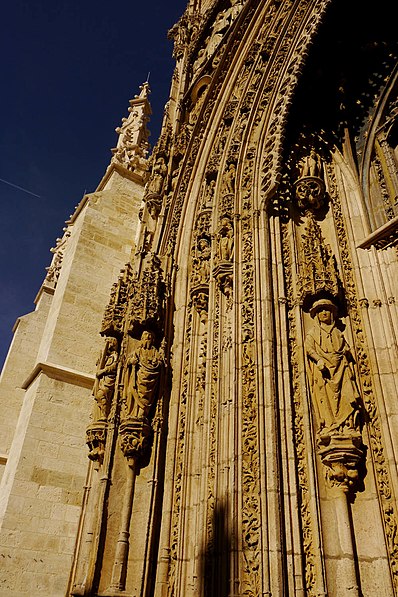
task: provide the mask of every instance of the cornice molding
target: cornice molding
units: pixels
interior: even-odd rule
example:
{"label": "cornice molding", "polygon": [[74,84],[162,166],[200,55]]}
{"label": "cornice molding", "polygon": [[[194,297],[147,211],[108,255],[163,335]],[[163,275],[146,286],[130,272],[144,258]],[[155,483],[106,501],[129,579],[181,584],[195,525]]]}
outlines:
{"label": "cornice molding", "polygon": [[52,379],[88,389],[92,389],[96,377],[92,374],[89,374],[66,367],[57,364],[46,362],[38,362],[33,369],[22,385],[22,389],[27,390],[30,386],[37,378],[39,375],[43,374]]}

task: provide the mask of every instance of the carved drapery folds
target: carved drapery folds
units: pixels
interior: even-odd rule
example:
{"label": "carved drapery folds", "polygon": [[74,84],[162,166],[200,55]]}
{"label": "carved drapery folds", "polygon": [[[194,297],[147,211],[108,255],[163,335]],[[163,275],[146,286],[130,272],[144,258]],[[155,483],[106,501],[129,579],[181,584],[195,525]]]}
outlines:
{"label": "carved drapery folds", "polygon": [[236,174],[236,166],[235,162],[231,161],[226,166],[221,183],[220,211],[219,224],[215,234],[216,238],[217,248],[215,256],[215,266],[213,272],[215,278],[222,293],[226,296],[228,308],[232,308],[233,294],[233,268],[234,246],[234,227],[233,214],[235,194]]}
{"label": "carved drapery folds", "polygon": [[217,251],[216,266],[214,270],[214,275],[217,280],[220,289],[226,297],[228,306],[231,307],[233,298],[232,294],[233,290],[233,267],[234,231],[233,222],[230,217],[226,215],[222,217],[217,233]]}
{"label": "carved drapery folds", "polygon": [[165,362],[164,340],[158,350],[154,345],[155,335],[152,331],[144,330],[136,348],[128,355],[124,371],[121,422],[119,432],[121,449],[129,464],[132,460],[139,461],[146,456],[151,443],[152,431],[150,420],[151,409],[155,401],[157,393],[161,372]]}
{"label": "carved drapery folds", "polygon": [[137,253],[147,253],[151,250],[159,216],[162,205],[162,197],[157,194],[149,194],[144,199],[144,204],[139,213],[139,217],[141,224],[141,233],[139,243],[137,249]]}
{"label": "carved drapery folds", "polygon": [[145,330],[143,331],[137,348],[128,356],[125,369],[124,390],[123,400],[122,419],[126,418],[147,419],[154,401],[159,379],[161,367],[164,362],[164,345],[159,351],[154,345],[155,336],[153,332]]}
{"label": "carved drapery folds", "polygon": [[166,161],[163,153],[159,153],[153,155],[151,160],[153,164],[150,176],[145,188],[143,200],[143,205],[139,213],[140,224],[139,236],[136,251],[136,253],[148,253],[153,250],[153,242],[158,222],[158,218],[162,208],[164,194],[166,190],[167,168]]}
{"label": "carved drapery folds", "polygon": [[[183,89],[171,138],[166,131],[152,159],[153,171],[145,191],[141,220],[144,231],[127,288],[117,284],[102,332],[120,334],[122,342],[118,385],[118,417],[114,442],[119,478],[128,469],[120,544],[127,545],[136,471],[144,467],[150,455],[160,453],[148,483],[160,487],[161,499],[149,505],[147,542],[151,573],[156,566],[149,542],[160,546],[159,583],[153,591],[167,595],[224,593],[252,595],[278,593],[278,572],[294,568],[297,574],[286,581],[287,593],[327,594],[322,567],[325,560],[322,539],[330,525],[322,516],[319,495],[335,495],[318,475],[320,470],[340,496],[358,488],[364,459],[362,394],[366,398],[362,369],[355,363],[359,341],[350,339],[350,326],[356,332],[346,268],[341,255],[341,224],[332,212],[330,157],[307,146],[301,150],[290,173],[288,201],[270,206],[267,191],[278,177],[279,142],[283,137],[283,115],[296,70],[294,61],[283,68],[285,47],[292,48],[292,36],[301,37],[293,18],[285,23],[283,14],[293,15],[286,2],[271,2],[258,31],[246,26],[243,33],[254,41],[244,56],[231,45],[224,67],[241,69],[233,74],[229,91],[217,72],[193,102],[192,89],[217,62],[226,33],[225,20],[233,21],[225,12],[242,3],[206,3],[215,18],[194,37],[187,17],[173,33],[177,60],[185,59],[195,38],[204,52],[196,54],[196,80]],[[170,349],[174,351],[170,396],[162,394],[165,363],[164,280],[153,242],[164,254],[164,266],[172,281],[170,303],[177,306],[168,318]],[[216,581],[218,550],[224,549],[231,566],[224,592]],[[232,533],[218,544],[222,524],[216,526],[217,506],[224,499],[229,503],[224,526]],[[124,591],[122,568],[127,560],[121,547],[115,562],[113,588]],[[193,61],[180,65],[174,86],[190,74]],[[125,293],[124,328],[119,324],[119,292]],[[274,77],[287,76],[279,93],[273,93]],[[153,417],[168,417],[157,435]],[[261,12],[261,3],[246,3],[245,14],[251,9]],[[295,4],[296,12],[310,10],[305,2]],[[131,559],[131,571],[138,569],[136,553]],[[164,217],[165,227],[156,232],[157,222]],[[307,30],[299,48],[305,53]],[[142,470],[140,492],[147,479]],[[162,516],[161,529],[161,541],[156,526]],[[348,328],[344,333],[340,318],[344,318]],[[101,427],[91,433],[101,439]],[[142,501],[133,509],[141,514]],[[314,12],[312,28],[320,15]]]}
{"label": "carved drapery folds", "polygon": [[[133,274],[132,264],[128,264],[112,289],[111,300],[106,311],[101,334],[107,335],[104,349],[99,359],[93,393],[94,409],[91,424],[87,427],[86,439],[89,449],[89,457],[94,463],[94,468],[102,471],[102,480],[110,480],[113,463],[124,461],[124,497],[118,507],[120,511],[117,540],[110,545],[114,555],[112,570],[107,590],[109,595],[125,590],[128,556],[130,548],[130,525],[135,492],[136,478],[140,468],[147,466],[150,460],[153,435],[152,421],[154,414],[165,362],[164,317],[165,285],[162,274],[161,262],[155,254],[151,253],[141,258],[141,268]],[[91,549],[89,571],[95,569],[97,553],[100,547],[96,538]],[[83,594],[80,587],[92,587],[93,578],[87,580],[87,574],[82,584],[76,584],[76,594]],[[100,509],[109,487],[105,483],[97,496]],[[94,519],[88,519],[87,533],[92,537]],[[97,538],[101,533],[103,521],[100,514]]]}
{"label": "carved drapery folds", "polygon": [[[190,294],[194,305],[202,322],[207,322],[209,290],[212,244],[210,232],[211,210],[205,208],[199,212],[195,225],[193,244],[191,252],[192,259],[191,286]],[[204,190],[202,206],[206,207],[207,198],[206,189]]]}
{"label": "carved drapery folds", "polygon": [[97,363],[96,378],[92,394],[94,401],[92,420],[86,431],[86,442],[89,448],[89,457],[95,464],[96,469],[102,464],[104,454],[108,423],[108,418],[114,393],[119,357],[119,344],[117,339],[109,336],[106,340],[104,348]]}
{"label": "carved drapery folds", "polygon": [[307,380],[313,408],[318,452],[326,468],[327,476],[332,485],[340,485],[345,492],[353,489],[359,474],[358,469],[364,454],[361,431],[361,399],[357,381],[353,356],[337,322],[338,305],[344,303],[344,294],[335,257],[323,237],[321,228],[309,211],[306,228],[301,238],[302,253],[298,291],[303,309],[309,312],[314,322],[305,339],[305,348],[307,368]]}
{"label": "carved drapery folds", "polygon": [[204,41],[200,47],[191,47],[189,52],[196,51],[196,59],[193,63],[192,72],[193,77],[204,69],[205,65],[211,64],[210,68],[215,68],[219,62],[218,51],[225,39],[230,27],[241,11],[243,4],[243,0],[230,0],[229,5],[223,10],[217,12],[213,17],[211,27],[207,32],[200,32],[200,36]]}
{"label": "carved drapery folds", "polygon": [[307,358],[307,376],[315,417],[315,423],[317,434],[317,445],[322,462],[327,466],[328,477],[332,484],[338,484],[348,491],[358,479],[358,467],[364,453],[361,432],[361,398],[357,383],[353,357],[350,348],[338,326],[336,318],[338,312],[336,304],[331,299],[321,299],[314,302],[309,311],[315,323],[306,336],[305,347]]}
{"label": "carved drapery folds", "polygon": [[[122,400],[122,419],[138,419],[147,421],[150,409],[155,398],[160,369],[164,361],[164,343],[160,351],[154,347],[155,336],[162,334],[163,325],[165,290],[160,261],[156,254],[150,253],[143,259],[141,271],[134,274],[130,263],[126,265],[111,291],[111,298],[105,313],[100,334],[107,336],[105,347],[99,359],[93,393],[94,402],[93,421],[87,431],[87,442],[90,449],[89,458],[102,463],[107,425],[116,380],[119,357],[119,341],[126,347],[126,338],[140,338],[140,343],[134,353],[126,356],[126,349],[123,347],[123,359],[126,363],[122,376],[122,382],[124,389]],[[143,432],[146,438],[150,433],[144,428]],[[129,442],[124,438],[123,445]],[[141,447],[146,443],[141,441]]]}
{"label": "carved drapery folds", "polygon": [[137,273],[131,285],[127,324],[128,334],[127,350],[122,374],[121,423],[119,431],[122,451],[130,462],[134,455],[138,458],[142,457],[150,444],[151,430],[150,418],[151,410],[157,395],[160,375],[165,362],[165,343],[163,338],[159,349],[155,347],[156,342],[163,334],[165,287],[163,279],[160,259],[155,254],[151,253],[144,258],[141,271]]}

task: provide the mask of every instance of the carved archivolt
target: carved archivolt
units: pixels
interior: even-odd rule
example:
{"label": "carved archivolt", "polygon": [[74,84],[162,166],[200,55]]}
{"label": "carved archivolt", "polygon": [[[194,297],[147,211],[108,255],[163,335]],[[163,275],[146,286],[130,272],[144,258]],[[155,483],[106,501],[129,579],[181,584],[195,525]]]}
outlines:
{"label": "carved archivolt", "polygon": [[314,532],[311,505],[307,450],[305,433],[303,396],[301,390],[299,364],[299,348],[297,344],[298,335],[296,317],[293,306],[295,302],[295,292],[292,274],[293,268],[291,250],[289,239],[290,235],[289,224],[285,222],[282,226],[282,251],[288,302],[289,342],[289,349],[291,369],[293,400],[293,418],[299,494],[299,503],[303,536],[303,549],[305,561],[305,577],[306,587],[309,595],[316,595],[318,570],[313,537]]}
{"label": "carved archivolt", "polygon": [[[258,234],[260,202],[275,188],[281,169],[281,147],[287,111],[307,49],[329,3],[303,0],[292,3],[216,2],[205,18],[196,20],[187,13],[173,33],[177,60],[191,55],[186,72],[174,77],[206,75],[186,93],[177,109],[180,117],[172,130],[167,124],[153,155],[141,217],[145,232],[140,241],[135,270],[129,265],[114,286],[101,333],[119,339],[118,374],[113,381],[117,399],[117,413],[112,411],[103,372],[113,354],[111,341],[97,374],[98,384],[103,377],[104,390],[93,395],[99,410],[88,439],[92,453],[104,451],[107,418],[114,413],[120,449],[133,473],[150,451],[155,403],[161,392],[166,361],[165,333],[171,333],[173,304],[182,288],[187,294],[178,349],[181,362],[175,369],[171,401],[176,414],[171,480],[167,489],[172,491],[165,583],[168,596],[179,594],[179,580],[190,547],[185,528],[187,523],[200,527],[204,561],[218,548],[214,522],[220,497],[220,449],[229,443],[221,437],[228,399],[236,410],[232,420],[239,435],[234,448],[234,479],[239,478],[239,493],[234,493],[234,553],[244,554],[233,570],[242,595],[256,596],[267,592],[264,569],[266,492],[262,484],[265,466],[260,433],[262,412],[258,333],[264,333],[265,321],[257,288],[265,289],[257,261],[258,244],[267,242],[268,229]],[[319,545],[314,537],[319,531],[311,473],[312,454],[316,449],[332,484],[346,491],[354,486],[364,451],[362,441],[362,397],[370,418],[371,439],[386,532],[391,548],[391,566],[397,568],[397,524],[381,437],[381,427],[372,390],[347,242],[336,190],[332,187],[330,193],[341,258],[338,265],[330,244],[325,242],[321,224],[327,198],[325,181],[334,177],[315,150],[304,153],[290,187],[292,208],[303,220],[299,223],[281,223],[283,272],[288,298],[279,297],[281,306],[287,304],[290,379],[292,394],[294,456],[300,495],[286,498],[299,506],[297,518],[303,553],[304,593],[315,597],[323,583]],[[207,496],[199,508],[198,522],[188,521],[189,448],[192,433],[207,441],[202,487]],[[357,346],[351,348],[337,324],[338,307],[341,311],[346,297]],[[225,397],[225,360],[233,360],[234,389]],[[306,417],[308,404],[313,406],[314,447]],[[205,570],[205,594],[212,590],[212,569]],[[233,64],[234,79],[231,93],[224,83]],[[178,279],[174,286],[166,287],[162,263],[169,278]],[[157,229],[162,208],[168,212],[162,230]],[[152,252],[155,232],[159,241],[159,255]],[[298,346],[302,326],[306,331],[306,342]],[[132,515],[127,492],[126,513]],[[256,12],[256,31],[250,30]],[[358,368],[352,360],[357,348]],[[281,212],[287,207],[281,198]]]}

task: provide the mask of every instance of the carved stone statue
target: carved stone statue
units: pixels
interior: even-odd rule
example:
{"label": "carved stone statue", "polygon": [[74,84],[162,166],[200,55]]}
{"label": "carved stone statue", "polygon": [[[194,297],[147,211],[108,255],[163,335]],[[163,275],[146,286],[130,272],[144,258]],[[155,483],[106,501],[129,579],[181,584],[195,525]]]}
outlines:
{"label": "carved stone statue", "polygon": [[221,42],[223,38],[224,34],[228,28],[230,23],[230,16],[227,11],[221,11],[218,15],[213,26],[211,36],[209,41],[207,45],[207,56],[211,57],[214,53]]}
{"label": "carved stone statue", "polygon": [[228,217],[223,217],[221,221],[220,227],[218,233],[219,257],[221,261],[231,261],[233,255],[234,237],[234,232],[233,225],[231,221]]}
{"label": "carved stone statue", "polygon": [[209,282],[210,274],[210,263],[211,249],[209,241],[205,238],[199,238],[197,246],[197,254],[193,261],[194,268],[193,283],[196,285],[201,284],[205,284]]}
{"label": "carved stone statue", "polygon": [[163,189],[164,180],[167,173],[167,167],[165,161],[163,157],[159,157],[156,161],[153,168],[152,172],[152,176],[148,184],[147,194],[155,194],[160,195]]}
{"label": "carved stone statue", "polygon": [[311,317],[315,318],[315,323],[305,339],[305,346],[308,359],[307,374],[318,426],[318,430],[321,434],[335,431],[358,432],[359,423],[358,419],[360,399],[360,395],[357,387],[350,348],[342,334],[335,324],[337,308],[333,302],[327,299],[315,301],[310,311]]}
{"label": "carved stone statue", "polygon": [[320,156],[316,152],[314,148],[312,148],[309,155],[304,158],[301,163],[300,178],[307,177],[321,177],[322,171],[322,164]]}
{"label": "carved stone statue", "polygon": [[231,15],[231,19],[233,22],[242,9],[243,5],[242,0],[230,0],[231,7],[228,9],[228,13]]}
{"label": "carved stone statue", "polygon": [[223,182],[223,192],[227,194],[234,194],[235,190],[235,184],[236,168],[235,163],[231,162],[228,167],[224,175]]}
{"label": "carved stone statue", "polygon": [[237,15],[241,7],[239,6],[235,6],[236,2],[233,2],[233,6],[218,13],[217,17],[212,28],[210,35],[206,38],[204,47],[198,51],[197,58],[193,66],[193,71],[194,75],[201,69],[205,62],[212,57],[221,43],[226,32],[233,18]]}
{"label": "carved stone statue", "polygon": [[124,396],[126,411],[126,417],[142,419],[147,417],[154,400],[160,374],[161,368],[164,362],[164,346],[159,350],[153,345],[154,339],[154,334],[150,331],[143,331],[141,337],[140,343],[128,359],[127,362],[124,380]]}
{"label": "carved stone statue", "polygon": [[93,395],[95,400],[95,406],[93,416],[93,422],[106,421],[109,413],[110,405],[115,384],[118,360],[118,342],[116,338],[108,338],[106,345],[99,361],[97,364],[98,368],[96,374],[96,379],[93,391]]}
{"label": "carved stone statue", "polygon": [[145,206],[138,214],[143,226],[143,230],[140,242],[137,248],[138,252],[148,252],[151,248],[154,235],[155,235],[159,214],[161,210],[161,201],[153,196],[148,196]]}
{"label": "carved stone statue", "polygon": [[204,201],[204,205],[207,209],[208,208],[212,207],[214,198],[214,194],[216,185],[216,180],[212,179],[205,188]]}

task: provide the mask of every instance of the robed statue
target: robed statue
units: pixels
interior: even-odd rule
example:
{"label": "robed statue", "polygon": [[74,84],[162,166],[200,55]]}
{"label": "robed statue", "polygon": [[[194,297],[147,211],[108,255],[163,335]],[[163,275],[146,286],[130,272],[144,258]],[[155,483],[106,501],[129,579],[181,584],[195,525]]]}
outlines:
{"label": "robed statue", "polygon": [[161,370],[165,360],[163,344],[159,350],[154,345],[154,341],[155,337],[153,331],[143,331],[141,337],[139,344],[127,360],[124,379],[124,396],[125,412],[126,418],[135,418],[142,419],[148,417],[150,410],[155,398]]}
{"label": "robed statue", "polygon": [[93,417],[93,422],[106,421],[108,416],[116,379],[118,360],[118,342],[116,338],[111,337],[106,340],[106,344],[103,352],[97,364],[96,379],[94,385],[93,394],[95,401]]}
{"label": "robed statue", "polygon": [[360,402],[360,394],[357,386],[351,351],[342,333],[336,326],[337,307],[331,300],[323,299],[315,302],[310,311],[311,316],[314,320],[314,325],[307,335],[305,341],[305,347],[307,355],[307,374],[318,427],[320,433],[340,432],[349,433],[358,431],[359,423],[358,419]]}

